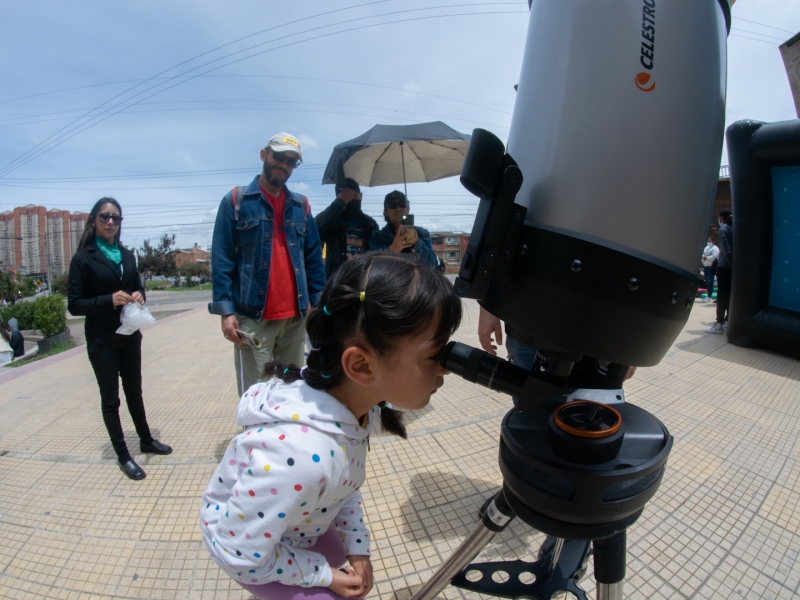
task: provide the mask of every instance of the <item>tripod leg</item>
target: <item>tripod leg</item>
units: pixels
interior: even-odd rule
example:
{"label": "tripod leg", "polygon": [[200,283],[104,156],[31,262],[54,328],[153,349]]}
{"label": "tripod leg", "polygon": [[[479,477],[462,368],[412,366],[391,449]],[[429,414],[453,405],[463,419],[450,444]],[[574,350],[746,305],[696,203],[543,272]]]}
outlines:
{"label": "tripod leg", "polygon": [[623,600],[623,584],[626,568],[626,533],[624,530],[609,537],[593,541],[594,551],[594,560],[597,597],[598,600]]}
{"label": "tripod leg", "polygon": [[498,532],[503,530],[514,517],[514,513],[507,504],[502,489],[487,508],[481,519],[476,526],[433,576],[410,600],[432,600],[448,586],[453,578],[469,565],[473,560]]}

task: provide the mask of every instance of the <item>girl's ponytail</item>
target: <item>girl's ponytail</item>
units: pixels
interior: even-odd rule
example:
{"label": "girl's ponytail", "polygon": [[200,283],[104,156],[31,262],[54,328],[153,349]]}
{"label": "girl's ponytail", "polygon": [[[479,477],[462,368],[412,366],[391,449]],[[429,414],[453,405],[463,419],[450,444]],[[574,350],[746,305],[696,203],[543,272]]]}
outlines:
{"label": "girl's ponytail", "polygon": [[379,406],[380,410],[381,425],[383,430],[401,437],[407,440],[407,434],[402,412],[389,407],[385,405],[385,402],[381,402]]}

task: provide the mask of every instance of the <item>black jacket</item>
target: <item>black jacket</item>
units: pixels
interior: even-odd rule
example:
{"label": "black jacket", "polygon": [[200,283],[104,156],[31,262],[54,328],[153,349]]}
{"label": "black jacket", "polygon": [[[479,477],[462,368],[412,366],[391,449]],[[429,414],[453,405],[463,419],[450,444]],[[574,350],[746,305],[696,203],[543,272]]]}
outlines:
{"label": "black jacket", "polygon": [[[342,215],[347,205],[337,197],[329,207],[316,215],[315,222],[322,242],[326,245],[325,264],[325,273],[327,279],[347,260],[346,251],[346,218]],[[379,229],[377,222],[372,218],[360,211],[362,236],[366,252],[370,250],[370,239],[373,233]]]}
{"label": "black jacket", "polygon": [[68,292],[68,308],[71,315],[86,315],[85,330],[116,330],[121,324],[122,306],[114,307],[112,297],[115,292],[122,290],[129,294],[139,291],[144,297],[145,293],[141,283],[134,256],[131,251],[121,246],[122,260],[122,276],[120,277],[117,267],[102,254],[93,241],[74,255],[70,264]]}

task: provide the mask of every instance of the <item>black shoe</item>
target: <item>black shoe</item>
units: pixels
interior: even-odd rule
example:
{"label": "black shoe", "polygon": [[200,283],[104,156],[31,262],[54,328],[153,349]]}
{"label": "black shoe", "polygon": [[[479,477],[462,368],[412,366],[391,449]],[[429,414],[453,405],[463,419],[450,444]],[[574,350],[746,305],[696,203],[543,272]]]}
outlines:
{"label": "black shoe", "polygon": [[141,480],[145,478],[146,474],[140,466],[132,459],[125,462],[118,461],[118,466],[126,476],[133,480]]}
{"label": "black shoe", "polygon": [[150,444],[140,443],[140,449],[142,453],[152,453],[156,454],[165,455],[172,453],[173,449],[169,446],[162,443],[154,439]]}

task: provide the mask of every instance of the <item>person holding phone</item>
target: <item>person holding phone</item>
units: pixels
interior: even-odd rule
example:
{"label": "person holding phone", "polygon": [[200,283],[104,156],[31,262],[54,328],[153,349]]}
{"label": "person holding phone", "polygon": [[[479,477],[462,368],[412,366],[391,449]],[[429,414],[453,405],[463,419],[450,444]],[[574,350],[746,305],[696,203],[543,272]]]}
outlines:
{"label": "person holding phone", "polygon": [[119,415],[119,380],[121,379],[129,412],[140,440],[141,453],[170,454],[173,448],[154,439],[148,425],[142,396],[141,353],[142,332],[137,331],[130,335],[117,334],[116,330],[120,327],[123,306],[133,302],[145,304],[145,295],[133,253],[119,242],[122,217],[121,205],[113,198],[105,197],[97,201],[91,211],[69,269],[68,310],[74,316],[85,315],[85,333],[88,357],[95,373],[100,392],[103,419],[117,457],[119,467],[127,477],[138,481],[146,477],[144,470],[134,461],[127,447]]}
{"label": "person holding phone", "polygon": [[432,268],[437,268],[438,260],[432,246],[431,236],[427,230],[414,224],[413,215],[409,215],[409,204],[406,197],[402,192],[395,190],[385,196],[384,205],[384,217],[387,224],[381,229],[372,234],[370,241],[370,250],[378,250],[387,249],[395,252],[414,253],[422,263]]}

